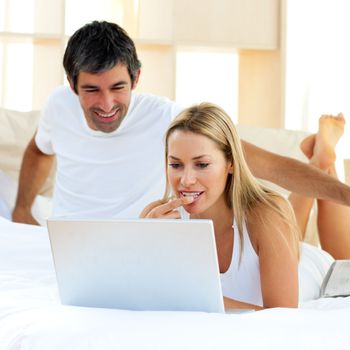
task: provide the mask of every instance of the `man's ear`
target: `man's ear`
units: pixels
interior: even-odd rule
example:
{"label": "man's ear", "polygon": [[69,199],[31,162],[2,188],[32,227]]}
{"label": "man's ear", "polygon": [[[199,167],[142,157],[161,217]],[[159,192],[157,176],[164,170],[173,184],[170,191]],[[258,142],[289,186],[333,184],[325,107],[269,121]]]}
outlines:
{"label": "man's ear", "polygon": [[74,84],[70,77],[67,76],[67,79],[69,83],[69,85],[73,92],[77,94],[76,90],[75,92]]}
{"label": "man's ear", "polygon": [[138,83],[141,72],[141,69],[138,69],[135,75],[135,77],[132,85],[132,89],[135,89]]}

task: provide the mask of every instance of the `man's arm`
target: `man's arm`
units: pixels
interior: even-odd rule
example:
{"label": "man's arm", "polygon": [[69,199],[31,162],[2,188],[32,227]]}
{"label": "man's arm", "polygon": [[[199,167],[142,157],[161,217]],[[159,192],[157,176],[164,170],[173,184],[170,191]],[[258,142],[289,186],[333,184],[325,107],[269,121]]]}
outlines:
{"label": "man's arm", "polygon": [[53,155],[48,155],[41,152],[37,146],[33,137],[27,147],[23,158],[20,172],[19,185],[15,207],[12,216],[13,222],[18,222],[38,225],[38,223],[31,214],[31,209],[36,196],[42,187],[48,176],[53,163],[54,157]]}
{"label": "man's arm", "polygon": [[307,164],[294,159],[282,156],[276,154],[262,149],[242,140],[242,144],[246,160],[249,167],[254,176],[274,183],[288,190],[305,196],[322,199],[331,200],[344,205],[350,206],[350,187],[344,184],[332,177],[326,174],[320,170]]}

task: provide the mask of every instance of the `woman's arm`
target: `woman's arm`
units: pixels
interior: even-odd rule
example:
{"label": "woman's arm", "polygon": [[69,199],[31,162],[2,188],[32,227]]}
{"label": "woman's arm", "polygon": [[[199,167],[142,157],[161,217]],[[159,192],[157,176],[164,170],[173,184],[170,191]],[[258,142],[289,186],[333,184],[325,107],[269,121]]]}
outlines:
{"label": "woman's arm", "polygon": [[[298,271],[299,241],[296,229],[291,222],[290,224],[283,219],[280,214],[265,205],[261,205],[249,216],[248,223],[248,229],[252,243],[259,257],[261,288],[264,308],[277,307],[298,307],[298,295],[299,291],[298,280]],[[282,198],[276,198],[276,202],[285,216],[291,220],[293,217],[291,208],[288,202]]]}
{"label": "woman's arm", "polygon": [[314,167],[294,159],[278,155],[274,153],[266,151],[247,142],[242,141],[242,145],[244,152],[245,158],[250,169],[254,176],[274,183],[290,191],[309,197],[331,200],[344,205],[350,206],[350,187],[344,184]]}
{"label": "woman's arm", "polygon": [[251,304],[239,301],[225,297],[224,298],[224,304],[225,310],[234,309],[253,309],[257,311],[262,310],[265,308],[254,304]]}

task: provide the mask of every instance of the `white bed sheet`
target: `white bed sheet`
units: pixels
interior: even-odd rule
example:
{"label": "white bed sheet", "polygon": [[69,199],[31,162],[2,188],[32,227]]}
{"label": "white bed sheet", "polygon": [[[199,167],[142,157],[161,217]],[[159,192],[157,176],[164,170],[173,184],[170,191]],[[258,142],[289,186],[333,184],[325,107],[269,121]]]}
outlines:
{"label": "white bed sheet", "polygon": [[85,308],[60,305],[46,228],[11,223],[0,217],[0,349],[12,350],[25,349],[75,349],[214,349],[308,349],[312,348],[321,349],[349,348],[348,324],[350,317],[350,298],[338,298],[314,300],[303,303],[300,309],[289,309],[281,308],[243,314],[228,314],[224,315],[193,312],[140,312],[120,310]]}

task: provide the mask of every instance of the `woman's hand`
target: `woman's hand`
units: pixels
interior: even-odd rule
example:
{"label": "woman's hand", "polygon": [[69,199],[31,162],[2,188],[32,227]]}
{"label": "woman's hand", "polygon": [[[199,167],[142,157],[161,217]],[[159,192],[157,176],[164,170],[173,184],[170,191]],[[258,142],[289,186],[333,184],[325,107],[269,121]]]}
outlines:
{"label": "woman's hand", "polygon": [[175,198],[168,201],[160,200],[152,202],[146,206],[140,214],[140,218],[152,218],[173,219],[180,219],[181,217],[180,212],[176,209],[184,205],[189,204],[193,201],[193,197],[183,197],[181,198]]}

